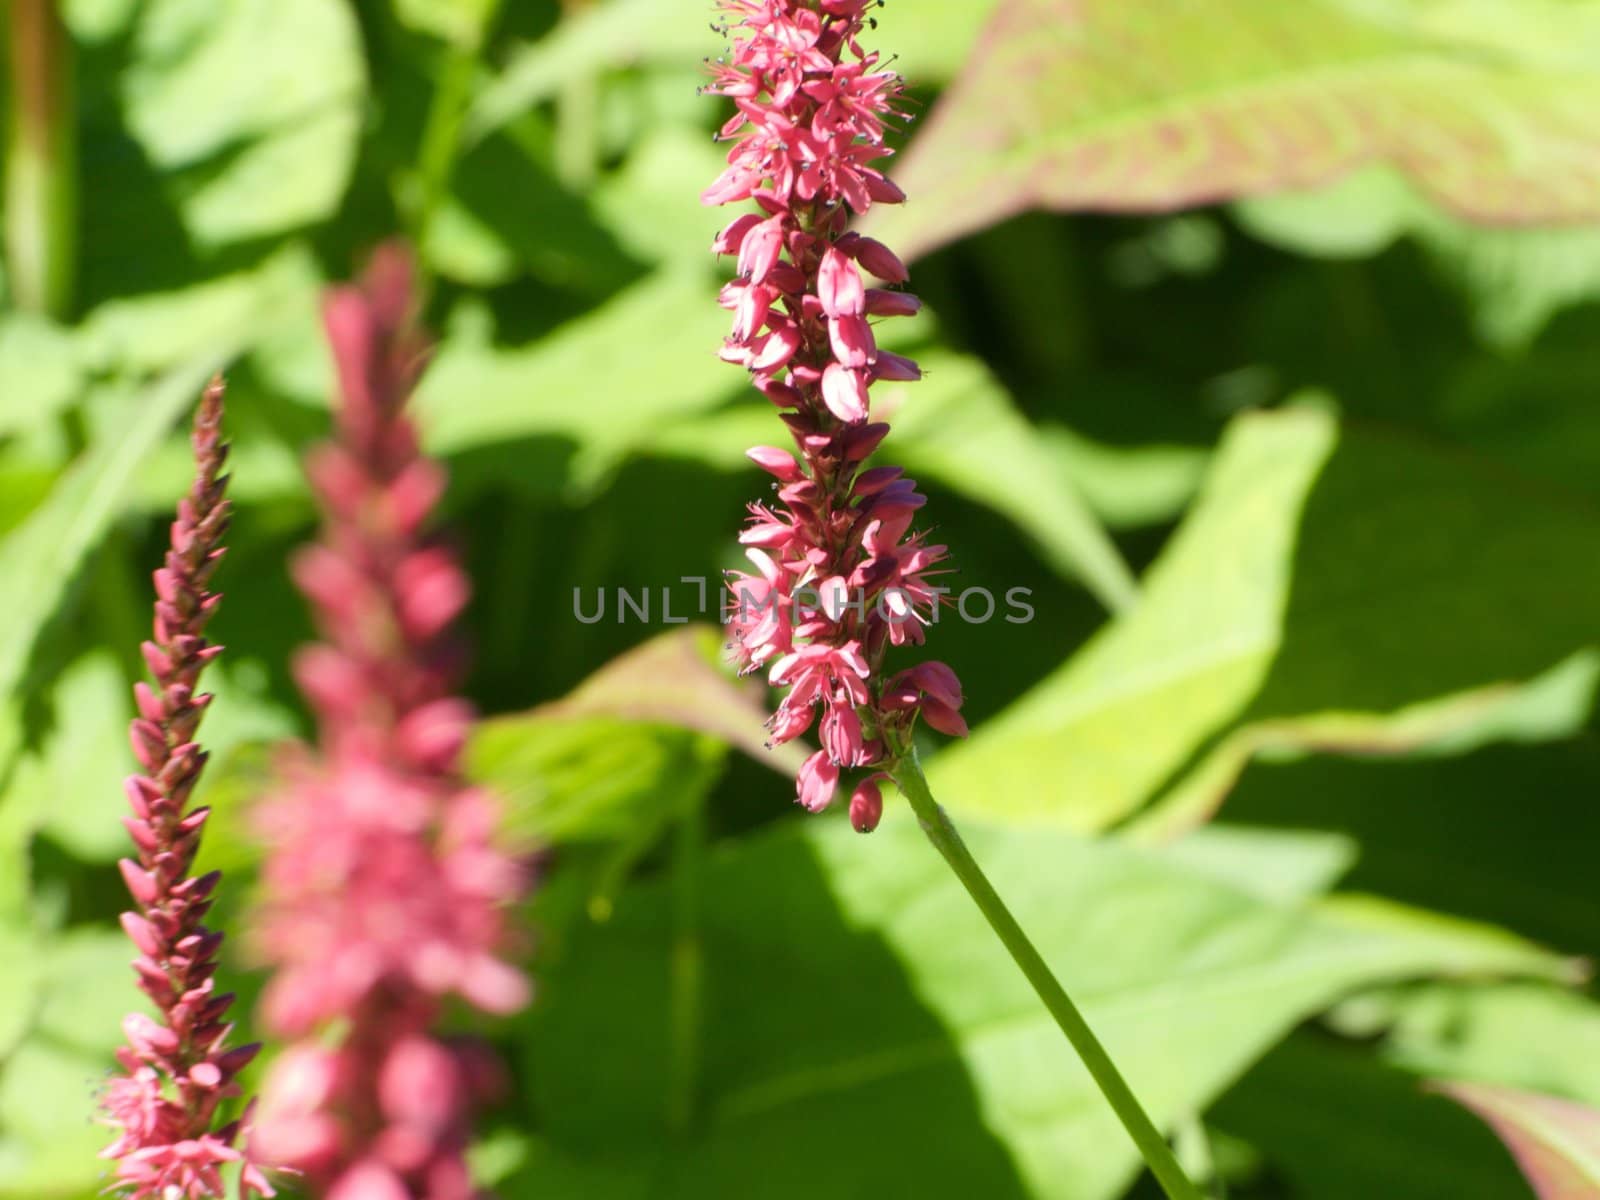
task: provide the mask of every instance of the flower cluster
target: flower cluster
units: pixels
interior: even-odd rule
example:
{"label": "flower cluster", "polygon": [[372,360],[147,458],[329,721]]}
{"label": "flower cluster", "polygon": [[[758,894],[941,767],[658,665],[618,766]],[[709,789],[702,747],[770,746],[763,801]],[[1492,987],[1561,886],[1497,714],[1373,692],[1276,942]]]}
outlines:
{"label": "flower cluster", "polygon": [[220,378],[209,386],[197,411],[192,439],[198,473],[190,494],[180,503],[164,565],[153,574],[156,593],[153,635],[142,650],[157,686],[135,685],[138,714],[130,729],[134,752],[145,773],[127,780],[132,815],[124,819],[138,854],[118,864],[137,909],[123,914],[122,925],[139,952],[134,964],[139,986],[153,1002],[157,1017],[133,1012],[123,1021],[127,1044],[116,1052],[122,1071],[108,1084],[102,1101],[107,1121],[119,1134],[102,1156],[117,1161],[114,1188],[135,1200],[199,1200],[223,1195],[222,1167],[241,1162],[241,1192],[273,1196],[269,1183],[239,1148],[241,1121],[219,1125],[219,1106],[241,1092],[235,1077],[260,1047],[228,1048],[230,995],[215,992],[216,955],[223,938],[203,925],[220,876],[190,876],[209,810],[188,804],[208,756],[194,740],[212,696],[197,691],[201,672],[221,651],[203,633],[222,597],[208,590],[229,519],[221,428],[224,388]]}
{"label": "flower cluster", "polygon": [[469,598],[468,581],[450,549],[426,537],[426,523],[444,488],[443,472],[421,454],[415,429],[402,411],[425,358],[412,326],[413,272],[405,253],[391,247],[376,255],[362,286],[334,290],[323,313],[342,389],[335,440],[312,454],[307,469],[324,514],[323,538],[294,561],[295,581],[311,602],[323,642],[298,654],[294,673],[319,721],[319,751],[294,753],[286,767],[284,787],[258,814],[270,854],[262,875],[266,899],[257,920],[258,949],[277,970],[262,1003],[266,1027],[293,1042],[268,1076],[253,1145],[266,1160],[303,1174],[313,1193],[331,1200],[468,1200],[474,1193],[464,1158],[472,1108],[496,1083],[495,1063],[483,1052],[432,1033],[450,994],[492,1013],[514,1012],[528,1000],[527,980],[501,958],[506,941],[505,907],[522,889],[522,865],[495,845],[497,807],[490,796],[463,783],[459,762],[473,712],[453,694],[462,656],[450,630]]}
{"label": "flower cluster", "polygon": [[732,99],[737,110],[720,135],[733,142],[726,170],[701,198],[710,205],[753,200],[760,211],[740,215],[716,237],[713,251],[737,257],[737,276],[720,295],[734,322],[721,357],[748,369],[757,388],[779,408],[800,454],[759,446],[749,456],[777,479],[777,508],[756,504],[741,540],[756,571],[731,576],[735,657],[745,669],[766,668],[770,682],[789,691],[769,724],[776,744],[809,730],[819,709],[822,749],[808,760],[797,778],[798,802],[813,812],[830,805],[846,769],[865,772],[849,805],[856,829],[870,831],[881,816],[880,769],[904,753],[917,716],[942,733],[965,735],[960,684],[948,666],[930,661],[886,678],[882,667],[889,647],[921,642],[941,598],[930,581],[947,552],[910,528],[925,499],[898,467],[864,467],[889,430],[870,418],[870,387],[878,380],[911,381],[921,377],[914,361],[878,348],[871,318],[913,315],[921,302],[903,289],[907,269],[887,247],[848,228],[850,216],[905,197],[874,165],[890,153],[883,141],[887,122],[900,116],[901,80],[859,45],[871,0],[722,0],[733,53],[715,66],[709,92]]}

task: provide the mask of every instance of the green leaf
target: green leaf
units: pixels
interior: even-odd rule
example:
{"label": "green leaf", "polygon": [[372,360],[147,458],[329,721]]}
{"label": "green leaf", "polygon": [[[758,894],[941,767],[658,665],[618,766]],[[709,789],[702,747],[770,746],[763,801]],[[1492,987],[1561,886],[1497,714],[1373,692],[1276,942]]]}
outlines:
{"label": "green leaf", "polygon": [[721,766],[721,753],[707,753],[701,740],[660,725],[607,718],[564,718],[552,715],[495,719],[484,724],[472,739],[468,774],[503,797],[506,807],[504,828],[514,840],[546,845],[653,840],[670,820],[681,814],[688,799],[701,797],[715,781]]}
{"label": "green leaf", "polygon": [[1072,480],[1088,508],[1111,529],[1137,528],[1168,523],[1177,519],[1193,499],[1204,476],[1209,456],[1207,448],[1155,442],[1126,446],[1098,442],[1064,426],[1044,426],[1041,431],[1044,446],[1062,476]]}
{"label": "green leaf", "polygon": [[[21,914],[0,912],[0,968],[7,982],[0,994],[0,1063],[4,1063],[14,1048],[25,1036],[31,1026],[40,988],[41,966],[37,943]],[[8,873],[22,864],[4,861]]]}
{"label": "green leaf", "polygon": [[[1225,439],[1198,503],[1146,580],[1141,601],[1030,694],[933,763],[933,787],[948,807],[1004,820],[1051,821],[1092,829],[1126,817],[1177,776],[1212,803],[1277,722],[1291,721],[1299,739],[1328,747],[1395,749],[1449,739],[1493,716],[1494,685],[1530,679],[1594,638],[1582,614],[1600,607],[1600,578],[1577,566],[1600,554],[1600,512],[1540,494],[1404,439],[1341,430],[1326,412],[1301,406],[1237,420]],[[1571,730],[1573,718],[1560,704],[1539,721],[1546,737]],[[1575,565],[1553,584],[1552,564]],[[1241,731],[1194,763],[1215,739]],[[1582,698],[1581,680],[1562,694]]]}
{"label": "green leaf", "polygon": [[[918,477],[947,487],[1005,516],[1032,537],[1048,564],[1066,576],[1081,581],[1110,611],[1131,607],[1139,587],[1111,538],[1076,490],[1074,475],[1046,445],[995,376],[978,359],[921,342],[895,347],[915,354],[927,377],[917,384],[880,384],[875,393],[875,414],[894,423],[893,434],[880,453],[880,461],[901,464]],[[698,420],[680,420],[665,427],[649,448],[655,453],[704,461],[726,470],[749,470],[744,449],[775,440],[771,412],[746,403]]]}
{"label": "green leaf", "polygon": [[435,36],[472,51],[480,45],[486,27],[500,4],[500,0],[394,0],[393,7],[400,22],[409,28]]}
{"label": "green leaf", "polygon": [[0,436],[10,436],[39,428],[69,407],[78,397],[84,383],[83,372],[70,334],[45,318],[20,312],[0,316]]}
{"label": "green leaf", "polygon": [[105,1060],[40,1041],[29,1041],[0,1068],[0,1196],[8,1200],[63,1200],[85,1194],[104,1182],[107,1164],[97,1154],[111,1141],[108,1131],[94,1120],[97,1089],[105,1074]]}
{"label": "green leaf", "polygon": [[[1310,0],[1290,6],[1274,0],[1234,0],[1202,6],[1183,0],[1021,0],[998,9],[972,59],[915,142],[897,178],[914,203],[875,213],[874,232],[913,256],[1026,209],[1149,211],[1174,209],[1318,184],[1367,161],[1385,161],[1406,173],[1432,200],[1470,220],[1506,225],[1600,219],[1600,170],[1594,127],[1583,115],[1600,103],[1600,77],[1591,58],[1553,56],[1540,38],[1493,35],[1471,16],[1485,6],[1460,3],[1427,6],[1435,19],[1409,17],[1419,5]],[[1504,25],[1530,32],[1549,15],[1592,31],[1597,6],[1587,3],[1519,5]]]}
{"label": "green leaf", "polygon": [[879,385],[874,398],[876,414],[895,423],[894,441],[887,452],[906,460],[908,466],[1005,515],[1037,541],[1051,565],[1084,583],[1113,613],[1133,607],[1139,586],[1107,532],[1081,498],[1070,476],[1042,445],[1037,431],[1018,411],[994,376],[976,359],[938,351],[918,355],[928,377],[920,383]]}
{"label": "green leaf", "polygon": [[439,358],[425,376],[416,403],[432,451],[447,454],[517,438],[545,437],[570,442],[575,448],[571,470],[576,490],[591,488],[664,423],[718,404],[739,381],[719,374],[715,351],[725,338],[725,314],[716,306],[709,272],[665,272],[652,276],[528,347],[502,351],[489,345],[486,332],[461,331],[444,342]]}
{"label": "green leaf", "polygon": [[1209,752],[1203,761],[1162,796],[1158,804],[1138,818],[1137,835],[1159,841],[1213,817],[1251,762],[1266,759],[1285,760],[1308,753],[1345,751],[1371,755],[1462,753],[1493,742],[1550,740],[1578,735],[1586,725],[1600,679],[1600,655],[1587,650],[1522,685],[1496,684],[1439,700],[1410,705],[1387,714],[1320,714],[1299,718],[1261,721],[1238,727]]}
{"label": "green leaf", "polygon": [[108,1061],[114,1049],[123,1042],[122,1020],[131,1011],[147,1011],[151,1007],[136,986],[131,964],[137,952],[124,934],[116,928],[81,926],[53,936],[42,948],[44,983],[33,1036]]}
{"label": "green leaf", "polygon": [[[1096,1200],[1117,1195],[1136,1171],[1136,1153],[1031,991],[909,817],[898,808],[871,839],[855,835],[841,819],[818,818],[714,853],[702,881],[707,986],[701,1123],[687,1142],[663,1136],[667,963],[674,928],[660,882],[626,890],[609,925],[580,931],[550,972],[528,1050],[539,1126],[563,1154],[640,1178],[639,1195],[720,1195],[759,1175],[772,1197],[889,1190],[891,1194],[1030,1196]],[[1362,983],[1449,971],[1556,970],[1556,964],[1526,946],[1434,927],[1429,919],[1349,920],[1340,912],[1272,902],[1156,855],[1038,830],[1011,832],[968,828],[972,849],[1067,986],[1161,1126],[1197,1111],[1294,1024]],[[826,1154],[784,1155],[785,1172],[762,1170],[793,1143],[797,1122]],[[1271,860],[1280,848],[1267,839],[1258,854]],[[1234,845],[1235,862],[1249,869],[1247,849]]]}
{"label": "green leaf", "polygon": [[[1526,982],[1468,985],[1430,985],[1380,997],[1375,1002],[1384,1029],[1382,1048],[1386,1058],[1417,1074],[1507,1086],[1521,1090],[1561,1096],[1600,1107],[1600,1078],[1593,1066],[1600,1058],[1600,1003],[1580,993]],[[1350,1003],[1353,1010],[1369,1004],[1363,997]],[[1370,1020],[1357,1032],[1370,1035]]]}
{"label": "green leaf", "polygon": [[38,830],[84,861],[107,862],[129,852],[130,843],[120,820],[127,803],[121,781],[135,768],[128,748],[127,731],[133,708],[127,681],[117,658],[108,651],[95,651],[75,662],[63,673],[51,693],[54,727],[37,754],[19,764],[17,777],[5,794],[5,803],[21,805],[38,813]]}
{"label": "green leaf", "polygon": [[1441,1082],[1438,1089],[1478,1114],[1495,1129],[1510,1149],[1541,1200],[1579,1200],[1600,1195],[1600,1111],[1556,1098],[1485,1085]]}
{"label": "green leaf", "polygon": [[[468,124],[470,134],[481,137],[507,124],[536,105],[553,98],[565,85],[609,70],[637,66],[690,66],[719,53],[727,43],[707,26],[716,13],[706,0],[604,0],[577,10],[545,38],[516,52],[502,73],[483,88],[474,102]],[[891,9],[881,17],[872,43],[897,56],[897,67],[921,85],[948,78],[963,60],[995,0],[919,0],[915,8]],[[707,119],[718,110],[707,100]]]}
{"label": "green leaf", "polygon": [[601,668],[561,700],[534,710],[534,714],[555,718],[608,717],[665,724],[706,734],[742,751],[782,774],[793,773],[802,757],[797,747],[769,749],[763,725],[766,715],[759,689],[736,684],[716,664],[720,637],[717,629],[695,626],[657,636]]}
{"label": "green leaf", "polygon": [[122,77],[126,120],[151,162],[171,176],[190,233],[210,246],[261,237],[321,220],[337,207],[354,164],[366,76],[358,28],[349,5],[335,0],[158,0],[143,7],[134,39],[135,58]]}
{"label": "green leaf", "polygon": [[[70,580],[121,510],[141,464],[186,407],[193,404],[216,364],[208,362],[174,371],[143,391],[119,399],[84,453],[64,475],[46,500],[0,543],[0,610],[8,615],[0,637],[0,697],[16,697],[36,637],[57,606]],[[21,736],[13,723],[0,721],[0,763],[7,763],[17,747]]]}
{"label": "green leaf", "polygon": [[315,261],[304,244],[292,243],[256,266],[169,292],[118,297],[95,308],[85,319],[76,335],[83,360],[96,370],[141,374],[164,370],[209,354],[220,357],[233,347],[271,338],[287,325],[303,330],[314,320],[321,279]]}
{"label": "green leaf", "polygon": [[1491,1134],[1451,1105],[1421,1093],[1415,1076],[1383,1063],[1373,1055],[1314,1032],[1298,1032],[1258,1063],[1208,1111],[1207,1121],[1231,1136],[1246,1138],[1258,1149],[1271,1182],[1287,1185],[1298,1200],[1348,1200],[1352,1197],[1404,1196],[1408,1200],[1504,1200],[1518,1194],[1520,1179]]}
{"label": "green leaf", "polygon": [[542,843],[652,840],[666,822],[707,791],[721,766],[721,754],[707,751],[706,738],[737,748],[781,774],[793,775],[805,755],[795,743],[770,751],[765,747],[764,712],[758,694],[733,682],[713,664],[718,637],[713,629],[694,627],[658,636],[601,668],[564,698],[525,713],[481,722],[469,749],[469,773],[507,798],[509,830]]}
{"label": "green leaf", "polygon": [[1588,225],[1565,228],[1506,229],[1476,227],[1437,210],[1395,172],[1375,168],[1353,173],[1328,188],[1255,198],[1241,202],[1235,210],[1245,228],[1261,239],[1289,250],[1329,258],[1372,256],[1404,235],[1414,237],[1472,300],[1477,327],[1485,342],[1514,350],[1527,346],[1554,315],[1566,307],[1600,298],[1600,228]]}

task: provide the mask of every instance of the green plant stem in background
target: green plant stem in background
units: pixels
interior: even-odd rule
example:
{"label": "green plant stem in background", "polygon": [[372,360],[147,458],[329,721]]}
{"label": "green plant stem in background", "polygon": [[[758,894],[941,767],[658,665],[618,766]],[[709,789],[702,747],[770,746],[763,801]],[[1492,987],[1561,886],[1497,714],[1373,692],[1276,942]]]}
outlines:
{"label": "green plant stem in background", "polygon": [[462,146],[465,119],[473,97],[481,53],[498,16],[502,0],[483,0],[472,34],[455,40],[444,53],[418,153],[414,188],[404,205],[413,243],[425,252],[428,230],[449,191],[450,180]]}
{"label": "green plant stem in background", "polygon": [[7,275],[13,303],[21,309],[62,319],[69,315],[76,248],[76,134],[71,97],[71,45],[53,0],[10,0],[8,40],[10,90],[5,170],[4,234]]}
{"label": "green plant stem in background", "polygon": [[689,797],[678,821],[672,849],[673,937],[671,950],[668,1011],[669,1029],[669,1064],[666,1119],[669,1129],[680,1134],[692,1125],[698,1082],[700,1052],[700,1016],[703,987],[703,952],[700,929],[700,872],[705,842],[705,802],[699,794]]}
{"label": "green plant stem in background", "polygon": [[1202,1200],[1202,1194],[1186,1176],[1172,1152],[1084,1018],[983,873],[944,810],[934,800],[913,750],[900,758],[890,774],[907,797],[923,830],[951,867],[1045,1005],[1121,1121],[1170,1200]]}

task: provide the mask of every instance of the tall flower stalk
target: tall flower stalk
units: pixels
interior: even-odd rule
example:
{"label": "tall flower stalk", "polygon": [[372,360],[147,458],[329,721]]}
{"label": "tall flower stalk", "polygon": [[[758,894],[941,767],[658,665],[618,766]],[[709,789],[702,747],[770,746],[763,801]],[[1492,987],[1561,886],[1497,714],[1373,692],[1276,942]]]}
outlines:
{"label": "tall flower stalk", "polygon": [[102,1154],[116,1163],[114,1188],[134,1200],[201,1200],[224,1195],[223,1167],[242,1162],[241,1193],[271,1196],[274,1190],[238,1147],[242,1122],[221,1123],[219,1109],[241,1092],[235,1077],[260,1047],[229,1048],[231,995],[215,993],[216,954],[224,938],[203,924],[220,876],[215,872],[197,878],[190,875],[209,810],[189,805],[207,757],[195,738],[211,697],[197,689],[202,671],[223,649],[206,641],[205,630],[222,598],[209,589],[231,513],[223,471],[228,449],[221,436],[224,387],[220,379],[210,384],[197,410],[192,441],[198,471],[191,492],[180,504],[163,566],[153,574],[156,594],[153,635],[142,650],[157,686],[135,685],[138,716],[131,725],[132,746],[144,772],[126,782],[133,814],[124,819],[138,854],[118,864],[136,907],[122,916],[122,925],[139,952],[134,964],[139,986],[154,1004],[156,1017],[134,1012],[123,1021],[127,1044],[116,1052],[122,1072],[108,1084],[102,1107],[119,1137]]}
{"label": "tall flower stalk", "polygon": [[449,996],[499,1015],[521,1008],[528,996],[528,982],[501,957],[507,939],[503,908],[522,890],[521,865],[494,845],[498,809],[489,795],[464,784],[459,761],[473,712],[454,692],[463,658],[451,628],[469,599],[468,582],[452,551],[428,536],[427,523],[446,483],[441,469],[423,455],[404,408],[425,359],[414,325],[414,269],[402,250],[380,250],[361,285],[333,290],[324,304],[324,323],[341,384],[334,439],[309,457],[307,469],[323,512],[322,537],[294,562],[294,579],[311,604],[323,642],[300,652],[294,664],[296,678],[319,722],[318,746],[291,753],[282,787],[260,809],[261,828],[271,850],[263,872],[265,900],[257,920],[258,952],[276,969],[262,1002],[265,1027],[292,1043],[268,1074],[254,1142],[265,1160],[302,1175],[312,1195],[330,1200],[469,1200],[476,1194],[465,1161],[472,1108],[498,1080],[495,1061],[476,1046],[444,1040],[435,1031]]}
{"label": "tall flower stalk", "polygon": [[870,420],[870,388],[879,380],[916,380],[921,373],[913,361],[878,349],[871,319],[911,315],[920,302],[902,289],[908,271],[888,247],[849,229],[850,219],[878,203],[900,203],[905,196],[880,170],[886,125],[899,117],[902,81],[859,43],[874,0],[721,0],[732,52],[714,66],[710,92],[731,99],[736,109],[719,136],[732,143],[727,168],[702,197],[707,204],[755,202],[717,235],[713,250],[737,258],[737,277],[723,288],[720,302],[735,315],[721,357],[748,369],[755,385],[779,410],[799,453],[759,446],[749,456],[777,480],[777,506],[755,505],[741,540],[756,571],[731,576],[734,655],[746,670],[766,669],[769,683],[787,691],[769,723],[773,743],[794,739],[818,722],[822,748],[806,760],[797,778],[797,801],[813,812],[829,806],[847,773],[855,779],[849,813],[856,830],[871,831],[882,817],[881,780],[892,777],[937,847],[1060,1026],[1172,1200],[1197,1200],[1199,1194],[1062,987],[1000,899],[927,787],[911,741],[918,719],[942,733],[965,735],[960,682],[947,665],[930,661],[890,674],[887,663],[892,648],[922,642],[942,597],[931,582],[947,552],[910,528],[925,500],[898,467],[864,465],[888,434],[888,425]]}

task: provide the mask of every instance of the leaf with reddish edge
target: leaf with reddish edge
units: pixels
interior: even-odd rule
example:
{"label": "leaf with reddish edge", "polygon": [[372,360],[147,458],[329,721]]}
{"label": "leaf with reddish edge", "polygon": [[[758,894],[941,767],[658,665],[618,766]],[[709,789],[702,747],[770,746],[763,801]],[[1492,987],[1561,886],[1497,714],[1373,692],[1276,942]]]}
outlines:
{"label": "leaf with reddish edge", "polygon": [[693,626],[656,637],[615,659],[588,678],[564,698],[536,708],[527,716],[552,718],[603,717],[670,725],[712,736],[784,774],[794,773],[805,756],[803,748],[792,743],[768,751],[762,723],[766,714],[758,692],[740,687],[713,663],[719,635],[707,626]]}
{"label": "leaf with reddish edge", "polygon": [[1434,1088],[1467,1107],[1489,1124],[1506,1144],[1541,1200],[1597,1200],[1600,1196],[1600,1111],[1566,1100],[1499,1086],[1463,1083],[1439,1083]]}
{"label": "leaf with reddish edge", "polygon": [[1383,160],[1402,170],[1433,201],[1471,221],[1512,226],[1600,219],[1600,133],[1590,116],[1600,104],[1600,75],[1588,64],[1536,54],[1526,38],[1486,41],[1444,19],[1428,22],[1327,0],[1231,0],[1202,6],[1182,0],[1017,0],[998,8],[964,73],[944,97],[895,178],[915,201],[903,209],[875,211],[867,227],[911,257],[1027,209],[1165,211],[1325,183],[1357,165]]}

